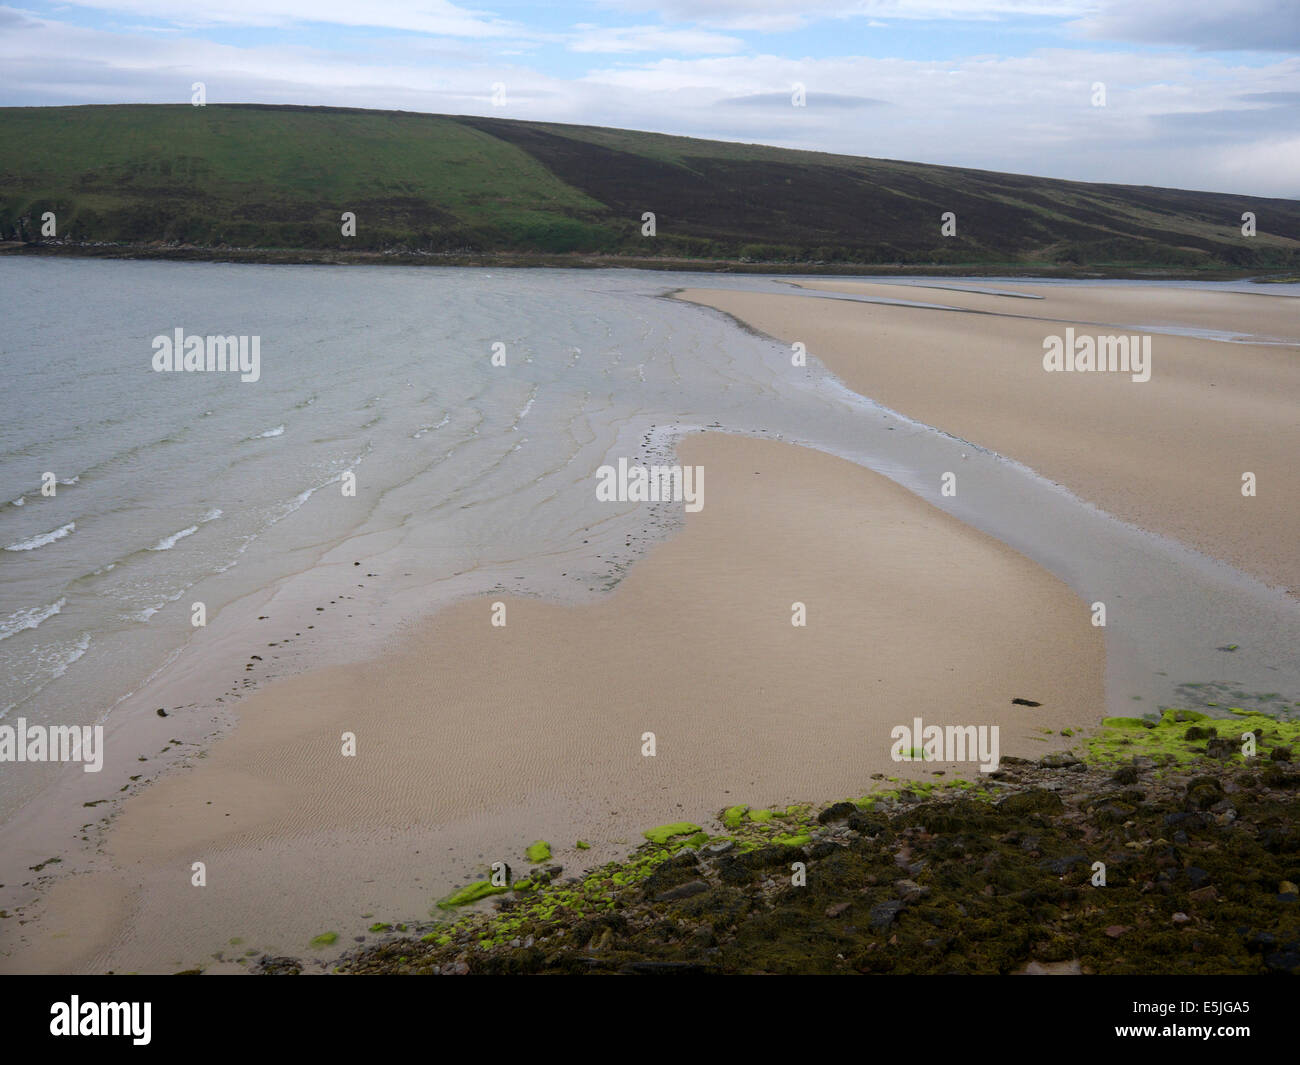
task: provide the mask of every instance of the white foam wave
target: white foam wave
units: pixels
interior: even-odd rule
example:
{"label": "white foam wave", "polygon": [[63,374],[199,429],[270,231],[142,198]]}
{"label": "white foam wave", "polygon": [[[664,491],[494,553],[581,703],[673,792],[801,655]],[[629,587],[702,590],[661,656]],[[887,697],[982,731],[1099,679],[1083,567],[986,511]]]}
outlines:
{"label": "white foam wave", "polygon": [[192,525],[165,538],[149,550],[156,551],[163,551],[171,549],[180,540],[198,531],[198,525]]}
{"label": "white foam wave", "polygon": [[24,551],[36,549],[63,538],[76,530],[75,522],[71,522],[57,529],[8,546],[4,550],[13,551]]}
{"label": "white foam wave", "polygon": [[60,598],[56,603],[41,607],[34,607],[18,611],[12,614],[0,623],[0,641],[20,632],[29,629],[34,629],[50,617],[58,614],[66,602],[66,598]]}

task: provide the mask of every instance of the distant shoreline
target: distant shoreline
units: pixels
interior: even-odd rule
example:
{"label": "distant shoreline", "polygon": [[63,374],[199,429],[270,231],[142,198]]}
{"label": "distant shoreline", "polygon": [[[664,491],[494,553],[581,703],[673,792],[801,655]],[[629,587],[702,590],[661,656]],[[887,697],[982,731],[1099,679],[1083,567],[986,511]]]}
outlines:
{"label": "distant shoreline", "polygon": [[228,248],[181,245],[0,241],[0,254],[16,256],[56,256],[100,259],[286,265],[374,265],[515,268],[624,269],[779,275],[1005,277],[1116,280],[1179,280],[1212,281],[1248,280],[1263,284],[1300,282],[1300,277],[1282,270],[1268,275],[1255,270],[1221,268],[1196,270],[1157,265],[1107,265],[1076,267],[1013,262],[956,264],[824,263],[621,256],[581,253],[558,254],[515,252],[340,251],[302,248]]}

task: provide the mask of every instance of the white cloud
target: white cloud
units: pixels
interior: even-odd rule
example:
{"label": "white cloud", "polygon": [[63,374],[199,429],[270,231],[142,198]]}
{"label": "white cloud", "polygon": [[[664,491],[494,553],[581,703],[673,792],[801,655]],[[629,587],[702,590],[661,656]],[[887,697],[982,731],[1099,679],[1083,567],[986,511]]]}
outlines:
{"label": "white cloud", "polygon": [[[154,102],[188,103],[192,81],[206,82],[209,102],[255,102],[347,106],[486,115],[610,126],[1095,181],[1172,186],[1289,197],[1300,195],[1300,177],[1288,95],[1300,81],[1300,59],[1239,63],[1198,53],[1049,49],[1018,57],[976,56],[939,62],[854,56],[814,59],[741,54],[606,61],[576,77],[554,77],[500,51],[506,39],[401,37],[360,39],[341,52],[283,46],[235,47],[194,37],[112,32],[32,18],[17,22],[0,9],[0,102],[11,104]],[[788,106],[794,82],[805,85],[808,107]],[[491,85],[505,82],[508,107],[491,106]],[[1091,107],[1092,84],[1107,85],[1107,107]],[[845,100],[879,101],[879,105],[846,106]]]}
{"label": "white cloud", "polygon": [[737,37],[690,29],[674,29],[652,26],[619,27],[615,28],[579,25],[566,46],[573,52],[614,54],[619,53],[664,52],[683,54],[725,54],[738,52],[745,43]]}
{"label": "white cloud", "polygon": [[67,0],[71,5],[131,16],[152,18],[186,27],[217,26],[274,27],[311,23],[353,27],[376,27],[460,37],[492,37],[519,33],[522,27],[484,12],[468,10],[444,0],[367,0],[363,3],[348,0],[155,0]]}
{"label": "white cloud", "polygon": [[1127,0],[1106,0],[1099,10],[1073,24],[1074,28],[1088,37],[1160,44],[1188,45],[1204,50],[1294,51],[1300,48],[1300,10],[1294,0],[1144,0],[1141,4]]}

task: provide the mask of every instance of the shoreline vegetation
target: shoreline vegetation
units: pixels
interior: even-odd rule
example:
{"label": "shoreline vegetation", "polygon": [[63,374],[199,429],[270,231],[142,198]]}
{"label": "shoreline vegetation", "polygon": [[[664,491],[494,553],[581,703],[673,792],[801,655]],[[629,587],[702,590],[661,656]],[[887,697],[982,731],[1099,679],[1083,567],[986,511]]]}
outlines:
{"label": "shoreline vegetation", "polygon": [[627,254],[496,252],[437,252],[398,248],[375,251],[341,251],[301,248],[238,248],[181,244],[0,240],[0,255],[265,265],[326,265],[420,266],[488,268],[621,269],[764,275],[942,277],[1004,277],[1085,280],[1250,281],[1259,284],[1300,284],[1300,273],[1225,267],[1172,267],[1160,264],[1096,263],[1083,266],[1015,261],[1003,263],[885,262],[810,262],[790,260],[710,259],[638,256]]}
{"label": "shoreline vegetation", "polygon": [[[504,887],[482,879],[435,903],[433,916],[476,904],[480,907],[449,920],[376,921],[366,930],[380,940],[350,950],[328,967],[341,974],[661,973],[1182,974],[1300,973],[1300,834],[1292,819],[1300,777],[1295,761],[1300,722],[1233,707],[1225,718],[1170,708],[1155,718],[1107,718],[1090,737],[1063,728],[1064,749],[1035,760],[1006,757],[988,778],[883,779],[859,799],[765,810],[738,803],[718,813],[708,828],[686,822],[646,830],[646,842],[624,860],[564,879],[547,846],[527,848],[542,860]],[[299,957],[265,955],[248,965],[252,973],[295,974],[315,965],[310,954],[360,930],[317,935]]]}

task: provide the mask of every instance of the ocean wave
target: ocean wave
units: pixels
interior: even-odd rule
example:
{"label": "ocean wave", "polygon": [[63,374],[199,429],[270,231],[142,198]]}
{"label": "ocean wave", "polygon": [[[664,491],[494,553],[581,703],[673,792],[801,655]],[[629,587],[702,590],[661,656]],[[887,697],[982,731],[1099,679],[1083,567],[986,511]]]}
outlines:
{"label": "ocean wave", "polygon": [[157,551],[163,551],[171,549],[180,540],[198,531],[198,525],[193,525],[165,538],[148,550]]}
{"label": "ocean wave", "polygon": [[60,598],[56,603],[42,607],[34,607],[18,611],[12,614],[7,618],[0,622],[0,641],[20,632],[29,629],[34,629],[50,617],[58,614],[66,603],[66,598]]}
{"label": "ocean wave", "polygon": [[[35,688],[25,693],[22,699],[10,703],[0,711],[0,718],[4,718],[8,713],[21,703],[30,699],[41,692],[51,683],[66,674],[69,667],[82,657],[89,649],[93,641],[91,633],[83,633],[78,641],[54,663],[53,667]],[[49,648],[57,653],[61,653],[62,649]],[[42,660],[41,665],[46,664]]]}
{"label": "ocean wave", "polygon": [[220,508],[212,508],[197,523],[170,535],[148,550],[157,551],[170,550],[180,540],[198,531],[199,526],[217,519],[224,513]]}
{"label": "ocean wave", "polygon": [[39,548],[62,538],[76,530],[75,522],[70,522],[58,529],[42,534],[6,547],[6,551],[27,551]]}
{"label": "ocean wave", "polygon": [[256,435],[250,439],[259,439],[277,437],[284,434],[286,426],[281,425]]}

